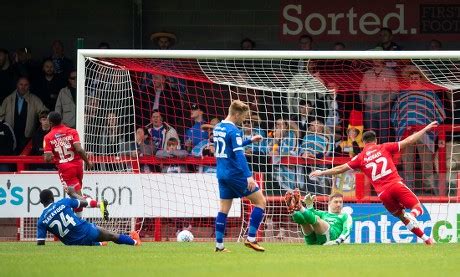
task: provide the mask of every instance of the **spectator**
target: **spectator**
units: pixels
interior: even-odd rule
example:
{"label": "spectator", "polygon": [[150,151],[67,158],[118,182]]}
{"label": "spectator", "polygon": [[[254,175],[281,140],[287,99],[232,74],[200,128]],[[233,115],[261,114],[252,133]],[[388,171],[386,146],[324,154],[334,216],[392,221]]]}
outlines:
{"label": "spectator", "polygon": [[438,51],[442,50],[442,44],[439,40],[433,39],[430,41],[429,50]]}
{"label": "spectator", "polygon": [[[173,137],[172,137],[168,139],[166,148],[161,150],[157,150],[156,157],[161,158],[183,158],[187,157],[188,153],[186,150],[179,150],[179,140]],[[171,164],[169,165],[162,166],[162,168],[161,172],[166,173],[182,173],[186,172],[186,168],[185,165]]]}
{"label": "spectator", "polygon": [[[396,130],[397,140],[401,140],[406,137],[419,130],[417,126],[424,126],[433,121],[443,122],[446,116],[442,102],[432,90],[424,89],[425,85],[422,81],[422,75],[415,66],[405,67],[404,76],[409,79],[409,85],[407,89],[401,91],[393,108],[392,113],[392,123]],[[434,187],[433,164],[433,155],[435,152],[436,133],[431,131],[425,134],[416,144],[406,147],[401,155],[403,170],[402,175],[407,185],[411,188],[415,188],[415,155],[418,154],[422,170],[422,190],[426,193],[436,193],[436,188]]]}
{"label": "spectator", "polygon": [[17,143],[15,154],[20,154],[28,141],[33,135],[37,127],[38,117],[39,113],[48,109],[45,107],[40,99],[29,91],[30,84],[28,79],[25,76],[18,79],[16,90],[4,99],[0,108],[0,120],[3,119],[13,128]]}
{"label": "spectator", "polygon": [[32,59],[32,54],[30,48],[18,48],[14,54],[14,62],[13,66],[12,66],[16,76],[27,77],[32,84],[40,74],[41,69],[40,64]]}
{"label": "spectator", "polygon": [[[303,158],[310,158],[314,159],[314,162],[305,167],[305,172],[308,177],[310,172],[320,169],[324,169],[325,165],[321,161],[315,159],[323,159],[330,151],[333,144],[330,139],[327,129],[323,123],[318,120],[316,120],[310,123],[308,131],[302,142],[299,153]],[[307,184],[306,191],[316,194],[328,194],[328,179],[321,177],[323,178],[312,179],[308,178]]]}
{"label": "spectator", "polygon": [[[50,130],[50,125],[47,117],[48,115],[48,111],[44,111],[39,114],[39,119],[40,125],[33,135],[32,140],[32,149],[30,154],[36,156],[42,156],[44,152],[43,145],[43,141],[45,136]],[[32,164],[30,167],[31,169],[40,171],[45,170],[55,170],[54,164]]]}
{"label": "spectator", "polygon": [[48,111],[41,111],[39,115],[39,119],[40,125],[36,131],[35,132],[32,138],[32,149],[30,154],[32,155],[39,156],[43,155],[44,152],[43,147],[43,142],[44,136],[48,133],[50,129],[50,125],[47,117],[48,115]]}
{"label": "spectator", "polygon": [[36,95],[40,97],[40,98],[49,109],[54,110],[59,92],[65,85],[65,81],[60,76],[55,74],[54,65],[52,59],[46,59],[43,63],[41,76],[32,84],[32,88]]}
{"label": "spectator", "polygon": [[203,140],[208,139],[208,134],[205,130],[204,132],[201,127],[204,122],[204,108],[197,104],[191,105],[191,118],[195,124],[191,128],[187,129],[185,135],[185,145],[186,149],[190,152],[194,146],[198,144]]}
{"label": "spectator", "polygon": [[[13,129],[12,128],[7,122],[2,119],[1,121],[0,119],[0,156],[9,156],[14,155],[16,146],[16,140]],[[0,163],[0,172],[7,172],[11,170],[11,165],[2,163]]]}
{"label": "spectator", "polygon": [[387,51],[393,51],[402,50],[402,49],[399,45],[394,42],[393,41],[393,31],[390,29],[386,27],[380,29],[379,34],[380,38],[380,42],[377,46],[376,49]]}
{"label": "spectator", "polygon": [[57,99],[55,107],[55,111],[60,113],[62,116],[62,123],[71,128],[76,128],[76,93],[77,75],[77,71],[72,71],[69,76],[68,81],[68,85],[60,90]]}
{"label": "spectator", "polygon": [[309,50],[313,50],[313,39],[310,35],[306,34],[305,34],[301,36],[300,36],[298,41],[299,45],[299,49],[305,51]]}
{"label": "spectator", "polygon": [[64,47],[62,41],[58,40],[55,40],[52,45],[52,55],[48,58],[53,61],[55,73],[61,77],[63,79],[67,78],[69,75],[72,69],[74,68],[72,60],[71,60],[65,56],[64,51]]}
{"label": "spectator", "polygon": [[152,41],[156,48],[165,50],[170,49],[175,45],[177,39],[175,35],[173,33],[163,32],[156,32],[158,33],[154,33],[150,36],[150,40]]}
{"label": "spectator", "polygon": [[322,122],[318,120],[313,120],[309,126],[308,131],[302,141],[299,153],[303,158],[321,158],[325,157],[330,150],[330,140],[326,132],[326,128]]}
{"label": "spectator", "polygon": [[344,48],[346,48],[344,43],[340,42],[336,42],[334,45],[334,50],[339,51],[347,50]]}
{"label": "spectator", "polygon": [[295,130],[292,130],[288,120],[278,119],[275,123],[275,129],[273,133],[273,137],[270,142],[271,154],[285,156],[295,153],[297,146],[297,138]]}
{"label": "spectator", "polygon": [[268,154],[267,143],[267,136],[265,131],[258,127],[258,123],[260,120],[258,116],[253,114],[250,119],[245,120],[242,125],[243,141],[247,139],[251,139],[254,135],[259,135],[263,137],[262,141],[253,143],[244,147],[245,151],[246,158],[253,172],[267,172],[267,165],[269,162],[267,154]]}
{"label": "spectator", "polygon": [[298,126],[299,132],[299,138],[303,138],[305,135],[308,129],[309,123],[313,121],[315,119],[312,115],[313,110],[313,106],[311,102],[303,99],[302,98],[299,102],[299,107],[298,109],[299,113],[295,115],[291,118],[291,121],[295,122]]}
{"label": "spectator", "polygon": [[10,63],[9,55],[7,50],[5,49],[0,49],[0,104],[8,94],[9,93],[14,90],[15,86],[15,76],[14,71]]}
{"label": "spectator", "polygon": [[374,130],[378,135],[378,139],[379,143],[384,143],[389,141],[390,137],[390,113],[392,101],[396,98],[399,87],[395,72],[386,66],[383,60],[374,60],[374,67],[365,72],[360,87],[360,98],[364,108],[364,128],[368,130]]}
{"label": "spectator", "polygon": [[[176,127],[180,127],[184,126],[183,120],[182,95],[178,90],[174,89],[170,82],[167,82],[166,76],[158,74],[143,73],[142,80],[139,90],[143,93],[139,96],[140,106],[144,102],[151,102],[151,109],[147,110],[159,110],[163,117],[163,120]],[[180,133],[183,134],[183,130],[180,130]],[[147,119],[150,115],[145,115]],[[179,79],[176,78],[176,84]],[[152,94],[153,96],[153,102],[152,99]]]}
{"label": "spectator", "polygon": [[254,50],[256,46],[256,43],[252,40],[249,38],[245,38],[241,40],[240,45],[240,49],[243,50]]}
{"label": "spectator", "polygon": [[268,149],[270,154],[272,157],[274,178],[282,189],[287,190],[292,189],[298,186],[299,180],[297,180],[296,167],[294,164],[289,166],[280,164],[282,156],[283,157],[294,155],[297,147],[297,141],[296,130],[292,130],[288,120],[278,119],[275,123],[275,129],[269,143]]}
{"label": "spectator", "polygon": [[[128,142],[125,146],[126,150],[122,151],[132,157],[138,157],[153,156],[155,153],[155,148],[150,137],[144,128],[137,128],[135,135],[135,142]],[[151,167],[147,164],[142,164],[140,168],[141,172],[148,173],[152,172]]]}
{"label": "spectator", "polygon": [[118,156],[121,152],[122,146],[126,145],[127,141],[124,136],[125,135],[122,131],[122,127],[119,123],[119,118],[115,112],[109,112],[106,116],[106,121],[104,125],[103,123],[99,144],[101,148],[101,154],[108,156]]}
{"label": "spectator", "polygon": [[364,144],[362,141],[362,136],[359,136],[361,133],[359,129],[351,126],[347,129],[347,139],[340,142],[338,146],[336,147],[335,151],[337,154],[344,155],[351,157],[353,157],[360,153],[364,146]]}
{"label": "spectator", "polygon": [[155,153],[155,148],[150,137],[148,135],[144,128],[139,128],[136,130],[135,143],[135,148],[133,149],[137,149],[137,155],[140,157],[149,156],[153,156]]}
{"label": "spectator", "polygon": [[[214,126],[218,124],[221,121],[217,118],[213,118],[209,124],[202,124],[201,126],[202,130],[208,132],[208,139],[202,140],[198,145],[194,146],[190,154],[195,157],[214,157],[215,150],[213,136],[213,130]],[[216,166],[201,165],[197,168],[199,173],[216,173]]]}
{"label": "spectator", "polygon": [[167,123],[163,121],[163,117],[158,110],[153,110],[151,117],[151,122],[152,123],[148,124],[152,126],[148,131],[152,139],[153,144],[156,150],[162,150],[166,149],[167,143],[171,138],[175,138],[179,142],[178,149],[180,149],[180,142],[179,137],[176,130],[171,126]]}

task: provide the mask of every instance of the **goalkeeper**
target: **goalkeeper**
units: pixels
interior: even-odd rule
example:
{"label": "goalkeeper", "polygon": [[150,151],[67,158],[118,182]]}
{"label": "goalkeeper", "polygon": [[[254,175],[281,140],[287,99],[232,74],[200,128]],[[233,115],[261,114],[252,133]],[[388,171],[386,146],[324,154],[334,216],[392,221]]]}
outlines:
{"label": "goalkeeper", "polygon": [[294,192],[288,191],[285,196],[285,201],[288,207],[289,212],[292,213],[292,218],[294,222],[300,225],[306,244],[311,245],[338,245],[344,242],[350,234],[352,226],[352,219],[350,214],[342,213],[343,203],[343,195],[336,193],[329,197],[328,208],[328,212],[317,210],[313,207],[315,196],[310,194],[306,195],[303,201],[301,201],[300,191],[296,188]]}

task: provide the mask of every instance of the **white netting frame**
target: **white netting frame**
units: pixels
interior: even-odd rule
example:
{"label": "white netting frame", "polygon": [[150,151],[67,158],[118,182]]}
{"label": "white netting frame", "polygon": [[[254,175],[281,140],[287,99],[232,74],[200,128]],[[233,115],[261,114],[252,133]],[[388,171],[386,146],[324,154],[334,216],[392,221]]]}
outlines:
{"label": "white netting frame", "polygon": [[[194,51],[165,51],[170,53],[150,51],[132,51],[130,53],[123,51],[113,50],[115,51],[109,51],[95,56],[106,57],[124,57],[128,56],[139,57],[162,57],[173,58],[174,56],[178,57],[187,58],[203,57],[209,55],[211,59],[222,55],[228,57],[235,52],[229,51],[224,53],[219,51],[209,51],[198,53]],[[420,52],[410,53],[406,52],[401,54],[399,53],[393,53],[389,54],[387,53],[377,54],[368,52],[361,55],[354,56],[357,53],[349,53],[342,53],[298,53],[293,56],[301,57],[300,56],[311,58],[312,56],[324,58],[374,58],[381,59],[385,58],[394,59],[406,59],[412,57],[420,57],[434,56],[433,53],[427,52],[422,53]],[[245,54],[237,53],[236,57],[239,55],[243,58],[249,58],[254,56],[267,57],[271,55],[274,57],[284,57],[289,58],[286,53],[276,52],[275,54],[271,53],[270,54],[257,52],[253,53],[243,53]],[[451,53],[444,52],[440,54],[436,52],[436,58],[443,57],[450,57],[457,58],[459,57],[458,53],[449,52]],[[432,81],[432,82],[448,88],[455,91],[456,86],[448,85],[444,82],[439,83]],[[222,82],[222,84],[233,85],[232,83]],[[252,86],[246,86],[249,88],[255,88]],[[91,50],[87,53],[90,54]]]}

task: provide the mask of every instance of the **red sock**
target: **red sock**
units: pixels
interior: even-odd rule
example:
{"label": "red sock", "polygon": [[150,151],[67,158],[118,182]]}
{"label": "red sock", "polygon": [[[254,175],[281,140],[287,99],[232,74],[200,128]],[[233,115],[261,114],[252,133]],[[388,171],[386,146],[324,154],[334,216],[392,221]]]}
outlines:
{"label": "red sock", "polygon": [[96,208],[98,204],[96,200],[93,199],[88,196],[84,196],[84,197],[87,201],[89,205],[89,207],[94,208]]}

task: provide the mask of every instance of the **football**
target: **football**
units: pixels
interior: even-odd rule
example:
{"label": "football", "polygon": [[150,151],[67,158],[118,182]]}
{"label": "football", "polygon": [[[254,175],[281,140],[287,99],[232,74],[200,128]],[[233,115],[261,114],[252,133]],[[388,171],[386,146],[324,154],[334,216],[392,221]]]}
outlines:
{"label": "football", "polygon": [[177,237],[177,241],[180,242],[192,242],[194,238],[193,234],[188,230],[182,230],[182,231],[178,233]]}

